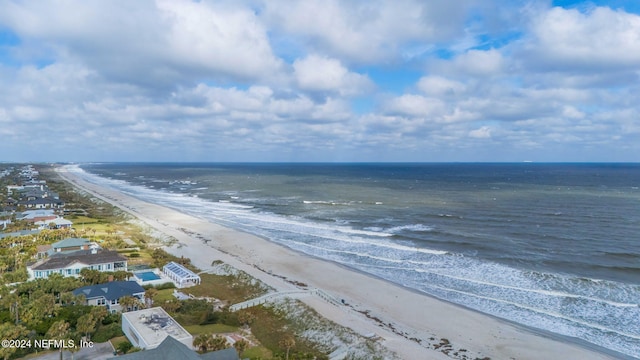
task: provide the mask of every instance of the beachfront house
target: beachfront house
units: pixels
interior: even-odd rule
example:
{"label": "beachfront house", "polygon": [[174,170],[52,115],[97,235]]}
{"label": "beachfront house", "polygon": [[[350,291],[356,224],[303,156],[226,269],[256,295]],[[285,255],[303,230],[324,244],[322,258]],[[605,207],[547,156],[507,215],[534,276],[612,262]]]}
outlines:
{"label": "beachfront house", "polygon": [[[145,291],[139,284],[134,281],[114,281],[106,283],[81,287],[73,291],[73,295],[84,295],[86,299],[86,305],[97,306],[105,306],[110,313],[120,312],[122,308],[119,302],[120,298],[126,296],[130,296],[138,299],[142,303],[144,299]],[[137,310],[139,306],[135,306],[132,310]]]}
{"label": "beachfront house", "polygon": [[48,221],[44,220],[34,222],[34,225],[41,229],[70,229],[74,223],[72,221],[65,219],[61,217],[57,217]]}
{"label": "beachfront house", "polygon": [[144,309],[136,311],[122,313],[122,331],[133,345],[142,349],[153,349],[158,347],[169,335],[179,342],[191,349],[193,337],[161,307],[153,307],[155,308]]}
{"label": "beachfront house", "polygon": [[51,250],[48,255],[51,255],[55,253],[70,252],[82,250],[89,250],[94,247],[97,247],[97,244],[92,244],[90,240],[83,238],[67,238],[62,240],[55,243],[51,244]]}
{"label": "beachfront house", "polygon": [[47,258],[26,266],[30,279],[47,278],[52,274],[57,273],[63,276],[72,276],[76,277],[80,276],[81,270],[87,268],[104,272],[127,271],[127,259],[115,251],[101,250],[94,249],[90,250],[81,250],[70,252],[63,252],[55,253]]}
{"label": "beachfront house", "polygon": [[20,220],[34,223],[40,221],[49,221],[58,218],[53,209],[38,209],[36,210],[27,210],[20,213],[16,214],[16,220]]}
{"label": "beachfront house", "polygon": [[175,283],[176,287],[181,288],[197,285],[201,283],[201,278],[196,274],[182,265],[174,262],[170,262],[163,267],[163,274],[170,279]]}
{"label": "beachfront house", "polygon": [[145,360],[149,359],[160,360],[172,360],[176,359],[187,360],[238,360],[240,359],[235,349],[231,348],[210,352],[203,354],[199,354],[183,343],[177,340],[172,336],[167,336],[156,348],[143,351],[134,352],[109,359],[110,360]]}

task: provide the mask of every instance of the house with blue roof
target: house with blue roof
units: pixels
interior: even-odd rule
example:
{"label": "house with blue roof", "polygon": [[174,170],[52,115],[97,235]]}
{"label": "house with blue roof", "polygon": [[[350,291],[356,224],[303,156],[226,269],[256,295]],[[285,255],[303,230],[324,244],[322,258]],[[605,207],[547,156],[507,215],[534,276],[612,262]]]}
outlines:
{"label": "house with blue roof", "polygon": [[[113,281],[106,283],[81,287],[73,291],[73,294],[77,296],[84,295],[86,299],[86,305],[97,306],[105,306],[110,313],[121,312],[122,308],[119,302],[120,298],[127,296],[134,297],[143,302],[145,293],[145,289],[140,286],[136,281]],[[135,308],[131,310],[137,310],[137,306]]]}

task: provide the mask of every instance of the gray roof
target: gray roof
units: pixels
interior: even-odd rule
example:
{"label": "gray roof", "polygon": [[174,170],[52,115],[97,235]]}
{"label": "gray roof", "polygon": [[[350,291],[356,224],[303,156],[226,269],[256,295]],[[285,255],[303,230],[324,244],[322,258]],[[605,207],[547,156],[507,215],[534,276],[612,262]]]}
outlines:
{"label": "gray roof", "polygon": [[40,217],[55,216],[55,214],[54,210],[50,209],[39,209],[35,210],[27,210],[23,212],[16,216],[19,219],[33,219],[37,217]]}
{"label": "gray roof", "polygon": [[49,270],[65,268],[76,262],[80,262],[89,265],[110,263],[111,262],[115,262],[126,261],[126,258],[114,251],[105,250],[92,254],[90,250],[81,250],[68,253],[57,253],[51,256],[43,262],[32,267],[32,270]]}
{"label": "gray roof", "polygon": [[90,244],[90,240],[83,238],[67,238],[52,244],[52,248],[57,249],[55,248],[77,247]]}
{"label": "gray roof", "polygon": [[40,232],[40,230],[20,230],[20,231],[8,233],[0,233],[0,239],[1,239],[12,236],[13,237],[23,236],[36,234]]}
{"label": "gray roof", "polygon": [[157,348],[131,353],[109,359],[118,360],[145,360],[149,359],[158,360],[172,360],[176,359],[187,360],[239,360],[239,356],[234,348],[231,348],[207,353],[201,355],[190,349],[188,347],[171,336],[167,336]]}
{"label": "gray roof", "polygon": [[98,298],[103,297],[107,300],[117,300],[124,296],[131,296],[135,294],[143,293],[146,291],[139,284],[134,281],[114,281],[108,283],[86,286],[77,289],[72,292],[75,296],[83,294],[87,300],[94,298]]}

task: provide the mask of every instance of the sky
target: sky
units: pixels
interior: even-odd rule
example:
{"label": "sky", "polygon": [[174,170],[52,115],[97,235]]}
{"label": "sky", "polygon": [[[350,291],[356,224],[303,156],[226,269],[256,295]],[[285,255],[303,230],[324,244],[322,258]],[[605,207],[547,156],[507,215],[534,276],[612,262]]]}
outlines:
{"label": "sky", "polygon": [[450,162],[521,161],[636,162],[640,153],[640,0],[559,1],[539,0],[235,0],[223,1],[139,0],[82,1],[56,0],[22,1],[0,0],[0,161],[39,161],[316,162]]}

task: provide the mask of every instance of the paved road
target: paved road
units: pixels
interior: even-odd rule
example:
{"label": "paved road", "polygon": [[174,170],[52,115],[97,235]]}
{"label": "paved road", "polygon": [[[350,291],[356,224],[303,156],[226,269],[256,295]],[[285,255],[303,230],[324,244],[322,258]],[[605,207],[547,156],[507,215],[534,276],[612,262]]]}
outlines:
{"label": "paved road", "polygon": [[[84,348],[77,352],[73,354],[67,351],[63,352],[63,360],[105,360],[114,357],[113,352],[113,348],[109,342],[101,343],[94,344],[93,348]],[[60,356],[59,352],[51,352],[35,357],[31,358],[31,360],[59,360]]]}

